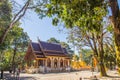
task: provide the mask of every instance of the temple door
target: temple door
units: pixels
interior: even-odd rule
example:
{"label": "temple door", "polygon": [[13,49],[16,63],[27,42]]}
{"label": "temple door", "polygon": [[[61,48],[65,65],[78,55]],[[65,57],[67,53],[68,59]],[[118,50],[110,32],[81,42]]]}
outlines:
{"label": "temple door", "polygon": [[57,68],[57,59],[55,57],[54,62],[54,68]]}

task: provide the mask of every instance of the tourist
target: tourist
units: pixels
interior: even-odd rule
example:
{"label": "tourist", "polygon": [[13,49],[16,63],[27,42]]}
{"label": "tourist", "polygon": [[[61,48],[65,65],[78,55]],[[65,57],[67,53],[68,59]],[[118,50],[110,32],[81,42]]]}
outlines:
{"label": "tourist", "polygon": [[16,80],[20,80],[20,69],[16,68]]}

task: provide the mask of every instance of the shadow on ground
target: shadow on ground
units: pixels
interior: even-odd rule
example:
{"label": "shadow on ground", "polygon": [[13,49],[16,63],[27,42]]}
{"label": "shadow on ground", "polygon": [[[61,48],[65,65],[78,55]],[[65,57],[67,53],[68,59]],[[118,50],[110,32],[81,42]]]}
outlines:
{"label": "shadow on ground", "polygon": [[[17,80],[19,79],[15,79],[17,78],[14,76],[10,76],[12,75],[8,73],[4,73],[4,79],[7,80]],[[32,77],[20,77],[20,79],[19,80],[36,80],[38,80]]]}
{"label": "shadow on ground", "polygon": [[120,76],[109,76],[109,75],[106,77],[111,78],[120,78]]}

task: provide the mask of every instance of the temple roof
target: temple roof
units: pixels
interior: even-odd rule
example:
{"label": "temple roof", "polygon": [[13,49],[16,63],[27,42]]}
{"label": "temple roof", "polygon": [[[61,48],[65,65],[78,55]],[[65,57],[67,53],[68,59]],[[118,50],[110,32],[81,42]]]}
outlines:
{"label": "temple roof", "polygon": [[41,45],[43,49],[44,50],[48,50],[57,51],[61,51],[62,53],[62,49],[61,45],[53,43],[43,42],[44,41],[39,41],[39,42]]}
{"label": "temple roof", "polygon": [[34,51],[41,51],[40,47],[38,43],[32,42],[31,44]]}
{"label": "temple roof", "polygon": [[61,45],[60,44],[50,43],[42,41],[38,41],[38,43],[32,42],[31,41],[31,46],[34,54],[38,57],[41,58],[39,57],[43,58],[41,57],[52,56],[58,56],[67,57],[67,53],[68,54],[66,49],[61,47]]}

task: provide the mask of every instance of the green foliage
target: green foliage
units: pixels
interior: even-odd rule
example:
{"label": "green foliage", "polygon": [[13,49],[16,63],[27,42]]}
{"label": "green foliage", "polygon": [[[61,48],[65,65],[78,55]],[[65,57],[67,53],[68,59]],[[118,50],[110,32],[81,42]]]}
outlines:
{"label": "green foliage", "polygon": [[12,54],[11,56],[11,51],[10,50],[5,52],[4,51],[3,59],[2,57],[2,62],[0,64],[1,69],[6,70],[8,70],[9,69],[11,64],[10,65]]}
{"label": "green foliage", "polygon": [[1,54],[0,55],[0,60],[1,66],[4,70],[8,69],[7,70],[11,67],[12,63],[12,57],[14,56],[13,52],[14,54],[14,48],[16,48],[15,63],[15,65],[18,65],[18,63],[22,63],[20,62],[24,60],[24,55],[26,51],[28,44],[29,37],[28,37],[27,33],[24,32],[22,28],[18,27],[19,25],[20,24],[16,24],[12,29],[11,28],[3,44],[0,44],[3,46],[0,46],[0,50]]}
{"label": "green foliage", "polygon": [[[23,58],[23,54],[25,54],[26,48],[28,44],[28,40],[29,38],[27,34],[27,33],[24,32],[22,28],[18,27],[21,24],[18,22],[15,24],[14,24],[13,28],[9,28],[11,23],[12,23],[12,18],[14,18],[13,15],[14,17],[12,10],[14,9],[12,8],[13,6],[11,2],[8,1],[10,0],[1,0],[0,3],[0,39],[2,39],[4,35],[4,34],[8,29],[8,33],[4,40],[2,44],[0,44],[0,67],[4,68],[5,69],[9,67],[10,67],[12,61],[12,57],[14,56],[13,52],[14,54],[14,48],[16,48],[16,58],[14,59],[18,58],[15,63],[18,62],[22,61],[24,60],[20,58]],[[19,16],[17,17],[21,17],[23,16]]]}
{"label": "green foliage", "polygon": [[2,35],[4,30],[8,27],[11,21],[12,13],[11,15],[12,10],[11,5],[9,1],[10,0],[3,0],[1,1],[0,2],[0,37]]}
{"label": "green foliage", "polygon": [[112,45],[110,48],[107,44],[104,48],[104,54],[105,52],[104,57],[104,63],[105,63],[107,68],[111,69],[113,68],[111,67],[116,65],[116,56],[114,46],[112,50]]}
{"label": "green foliage", "polygon": [[47,42],[54,43],[60,43],[60,41],[55,39],[53,36],[52,38],[48,39]]}
{"label": "green foliage", "polygon": [[[38,15],[39,13],[41,14],[45,14],[49,17],[52,17],[53,19],[53,23],[54,25],[58,25],[58,23],[63,22],[66,27],[69,28],[76,26],[83,27],[84,29],[91,30],[99,31],[99,27],[98,27],[101,22],[103,19],[103,17],[105,17],[107,13],[106,14],[107,9],[106,6],[106,2],[103,0],[104,1],[98,0],[72,0],[73,1],[67,0],[47,0],[45,3],[43,0],[43,6],[46,8],[39,10],[41,11],[37,11]],[[38,3],[39,5],[39,2]]]}
{"label": "green foliage", "polygon": [[23,31],[23,29],[17,26],[15,26],[14,28],[13,26],[13,30],[12,28],[10,32],[12,37],[13,34],[13,38],[11,39],[13,39],[12,44],[11,42],[12,47],[17,47],[18,49],[18,51],[23,52],[25,52],[27,45],[28,47],[28,42],[29,38],[26,32]]}
{"label": "green foliage", "polygon": [[[3,34],[3,33],[6,29],[6,27],[7,29],[11,21],[12,13],[11,15],[12,11],[12,8],[10,3],[9,0],[4,0],[0,1],[0,39],[1,37]],[[6,39],[6,42],[2,43],[4,44],[0,44],[0,50],[3,50],[7,48],[6,44],[7,46],[9,43],[9,41],[8,43]]]}

